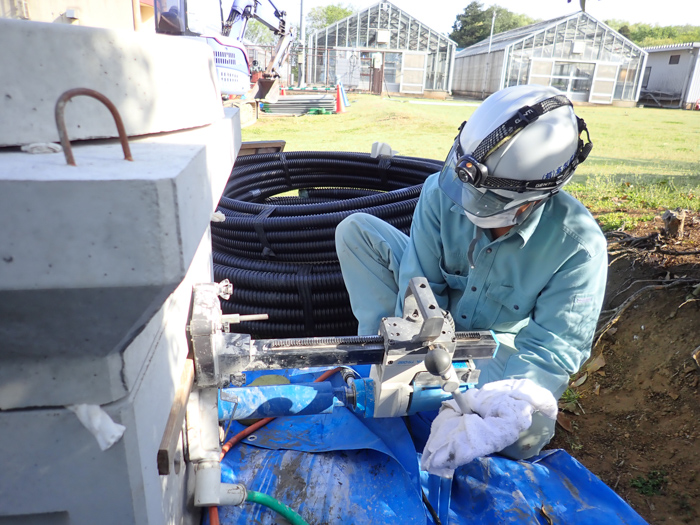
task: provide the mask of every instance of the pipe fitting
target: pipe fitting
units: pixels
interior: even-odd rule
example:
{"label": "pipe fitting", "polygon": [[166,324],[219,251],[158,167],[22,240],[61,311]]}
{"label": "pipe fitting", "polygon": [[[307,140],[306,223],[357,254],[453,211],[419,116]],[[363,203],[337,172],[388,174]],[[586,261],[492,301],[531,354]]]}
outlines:
{"label": "pipe fitting", "polygon": [[224,484],[223,482],[220,486],[220,492],[219,505],[233,505],[237,506],[242,504],[246,501],[248,493],[246,487],[242,484]]}
{"label": "pipe fitting", "polygon": [[202,507],[219,506],[221,497],[221,466],[219,462],[213,461],[204,461],[196,464],[195,469],[195,487],[194,504],[198,507]]}

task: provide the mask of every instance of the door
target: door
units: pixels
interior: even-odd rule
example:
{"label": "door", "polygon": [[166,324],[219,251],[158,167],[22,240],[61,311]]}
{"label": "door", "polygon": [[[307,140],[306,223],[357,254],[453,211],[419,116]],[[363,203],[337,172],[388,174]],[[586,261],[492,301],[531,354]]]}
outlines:
{"label": "door", "polygon": [[399,89],[401,93],[423,93],[424,89],[424,85],[427,53],[411,52],[406,51],[402,53],[402,60],[399,84]]}
{"label": "door", "polygon": [[604,64],[598,63],[595,71],[589,101],[592,103],[607,104],[611,104],[613,99],[619,66],[616,64]]}
{"label": "door", "polygon": [[373,52],[371,59],[371,93],[381,95],[382,91],[384,76],[384,66],[383,53],[379,52]]}

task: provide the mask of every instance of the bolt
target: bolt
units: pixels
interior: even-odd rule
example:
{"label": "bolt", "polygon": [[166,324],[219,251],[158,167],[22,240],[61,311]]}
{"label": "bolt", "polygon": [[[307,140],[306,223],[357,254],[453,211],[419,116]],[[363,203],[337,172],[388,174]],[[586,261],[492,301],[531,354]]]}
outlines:
{"label": "bolt", "polygon": [[227,279],[219,283],[218,291],[218,295],[224,299],[228,299],[231,295],[233,291],[233,285]]}

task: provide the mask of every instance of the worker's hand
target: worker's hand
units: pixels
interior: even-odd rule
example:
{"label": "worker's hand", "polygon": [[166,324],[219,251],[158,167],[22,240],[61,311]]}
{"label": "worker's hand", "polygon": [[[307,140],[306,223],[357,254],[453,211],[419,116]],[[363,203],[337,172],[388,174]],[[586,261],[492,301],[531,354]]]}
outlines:
{"label": "worker's hand", "polygon": [[453,394],[458,400],[445,401],[438,415],[431,425],[431,432],[423,453],[421,464],[422,469],[442,477],[451,477],[456,468],[469,462],[476,458],[500,451],[517,441],[521,432],[529,428],[532,423],[532,414],[537,410],[550,419],[556,419],[558,409],[556,400],[551,392],[526,379],[509,379],[486,384],[481,388]]}

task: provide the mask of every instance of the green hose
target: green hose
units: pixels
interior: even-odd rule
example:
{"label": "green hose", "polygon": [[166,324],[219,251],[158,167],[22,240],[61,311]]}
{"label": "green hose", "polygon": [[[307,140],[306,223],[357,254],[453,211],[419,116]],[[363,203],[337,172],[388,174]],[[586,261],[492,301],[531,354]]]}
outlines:
{"label": "green hose", "polygon": [[247,494],[246,501],[263,505],[275,511],[288,520],[293,525],[309,525],[300,515],[284,504],[268,495],[259,492],[247,490]]}

